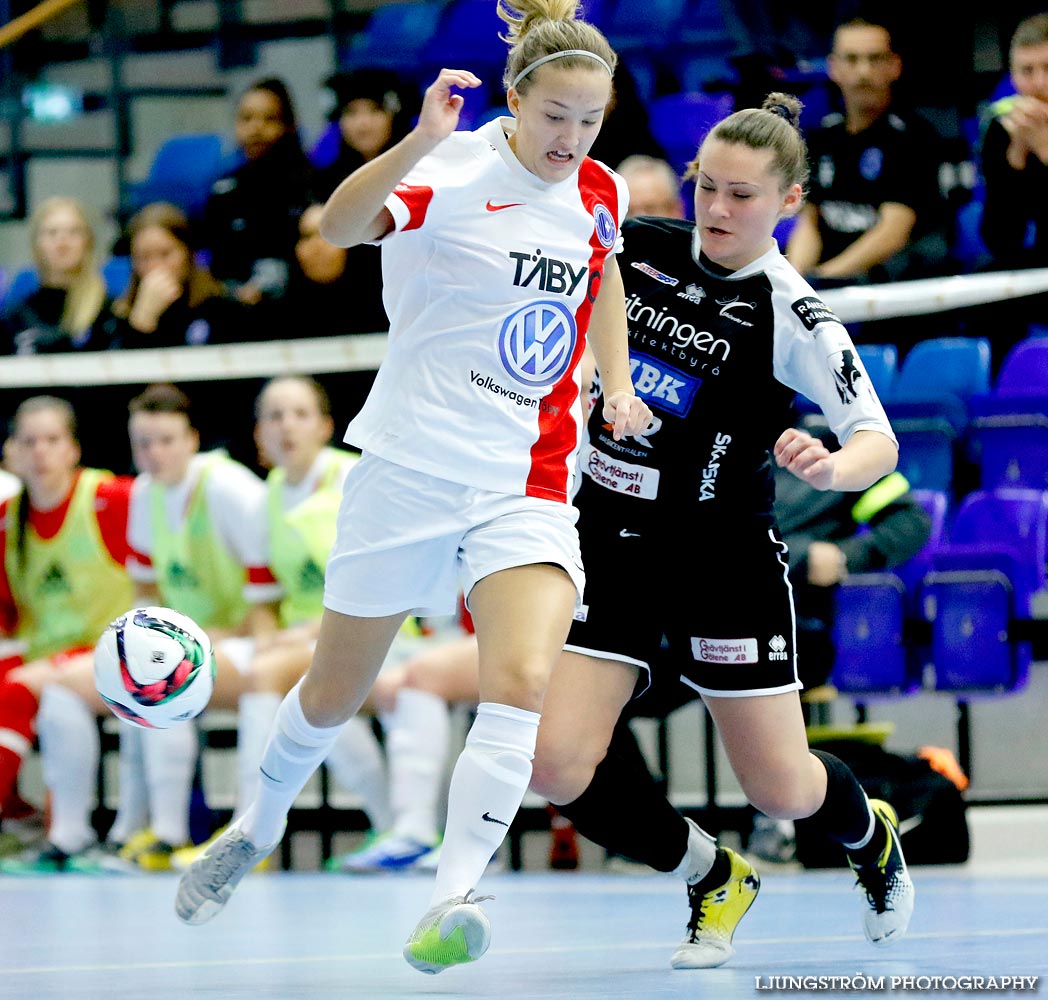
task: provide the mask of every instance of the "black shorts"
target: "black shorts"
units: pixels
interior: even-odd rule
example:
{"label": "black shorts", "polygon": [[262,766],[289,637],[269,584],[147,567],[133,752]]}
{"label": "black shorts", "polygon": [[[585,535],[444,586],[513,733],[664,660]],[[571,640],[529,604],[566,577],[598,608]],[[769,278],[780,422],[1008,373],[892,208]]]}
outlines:
{"label": "black shorts", "polygon": [[801,689],[796,664],[795,618],[785,545],[773,527],[756,519],[709,532],[663,508],[650,508],[636,502],[602,506],[597,517],[592,506],[585,507],[578,523],[587,581],[582,606],[572,625],[565,649],[633,664],[642,671],[637,694],[654,681],[661,688],[678,680],[699,694],[727,697],[763,695]]}

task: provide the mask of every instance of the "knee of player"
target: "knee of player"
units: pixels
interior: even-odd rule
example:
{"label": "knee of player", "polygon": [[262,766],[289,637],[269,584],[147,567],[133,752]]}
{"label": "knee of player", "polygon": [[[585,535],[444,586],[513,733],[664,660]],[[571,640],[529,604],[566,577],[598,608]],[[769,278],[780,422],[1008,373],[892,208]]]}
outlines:
{"label": "knee of player", "polygon": [[532,772],[531,788],[537,794],[558,805],[573,801],[581,795],[592,779],[597,761],[587,755],[569,741],[560,741],[544,736],[540,726]]}
{"label": "knee of player", "polygon": [[758,810],[773,819],[796,820],[811,815],[818,807],[817,790],[800,774],[776,772],[741,782],[748,801]]}

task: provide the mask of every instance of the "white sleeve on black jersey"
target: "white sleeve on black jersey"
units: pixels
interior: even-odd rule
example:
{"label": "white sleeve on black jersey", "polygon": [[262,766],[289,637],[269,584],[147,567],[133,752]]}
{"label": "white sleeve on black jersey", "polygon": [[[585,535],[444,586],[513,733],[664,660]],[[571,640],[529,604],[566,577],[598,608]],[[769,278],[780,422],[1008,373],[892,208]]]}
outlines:
{"label": "white sleeve on black jersey", "polygon": [[839,441],[842,445],[858,430],[874,430],[885,434],[898,446],[888,418],[846,328],[803,279],[777,284],[774,296],[776,323],[774,351],[774,374],[778,380],[818,404]]}

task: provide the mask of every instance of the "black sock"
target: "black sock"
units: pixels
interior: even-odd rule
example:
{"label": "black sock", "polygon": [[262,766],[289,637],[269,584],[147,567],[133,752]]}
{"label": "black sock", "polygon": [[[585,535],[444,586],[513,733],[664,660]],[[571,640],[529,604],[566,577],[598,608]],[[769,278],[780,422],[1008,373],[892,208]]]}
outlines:
{"label": "black sock", "polygon": [[[822,762],[827,772],[827,788],[824,802],[815,813],[797,823],[811,824],[813,828],[843,844],[857,843],[867,836],[870,827],[871,813],[865,793],[851,769],[837,757],[819,749],[809,751]],[[848,851],[849,857],[858,864],[865,864],[877,857],[885,846],[887,834],[882,824],[875,822],[873,833],[868,843],[860,848]]]}
{"label": "black sock", "polygon": [[657,871],[672,872],[682,861],[687,851],[690,828],[681,814],[670,804],[650,773],[640,749],[627,722],[623,721],[616,726],[606,757],[596,768],[592,782],[581,795],[572,802],[557,807],[560,812],[571,820],[581,834],[611,852],[648,865]]}

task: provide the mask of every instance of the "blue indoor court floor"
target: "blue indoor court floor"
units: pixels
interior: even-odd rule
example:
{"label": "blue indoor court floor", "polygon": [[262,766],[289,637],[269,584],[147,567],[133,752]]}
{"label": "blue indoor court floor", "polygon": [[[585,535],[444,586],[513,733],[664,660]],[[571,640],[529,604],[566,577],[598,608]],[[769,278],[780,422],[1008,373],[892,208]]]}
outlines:
{"label": "blue indoor court floor", "polygon": [[[71,877],[0,878],[0,998],[83,998],[87,1000],[167,1000],[171,998],[322,1000],[329,998],[472,997],[511,998],[656,997],[751,998],[812,990],[772,989],[773,977],[850,976],[885,977],[883,994],[908,992],[890,985],[891,976],[1039,976],[1037,992],[1048,996],[1048,861],[1024,859],[995,864],[913,868],[918,904],[908,937],[889,949],[873,949],[861,935],[859,891],[843,870],[806,872],[767,866],[759,898],[736,934],[736,956],[720,970],[672,971],[667,963],[688,919],[683,889],[674,878],[585,872],[488,874],[480,889],[497,897],[484,904],[493,924],[493,946],[482,961],[428,978],[404,964],[399,947],[427,904],[432,875],[360,877],[310,873],[268,873],[249,876],[224,912],[204,927],[183,927],[173,915],[175,876]],[[856,996],[856,991],[823,990],[821,996]]]}

